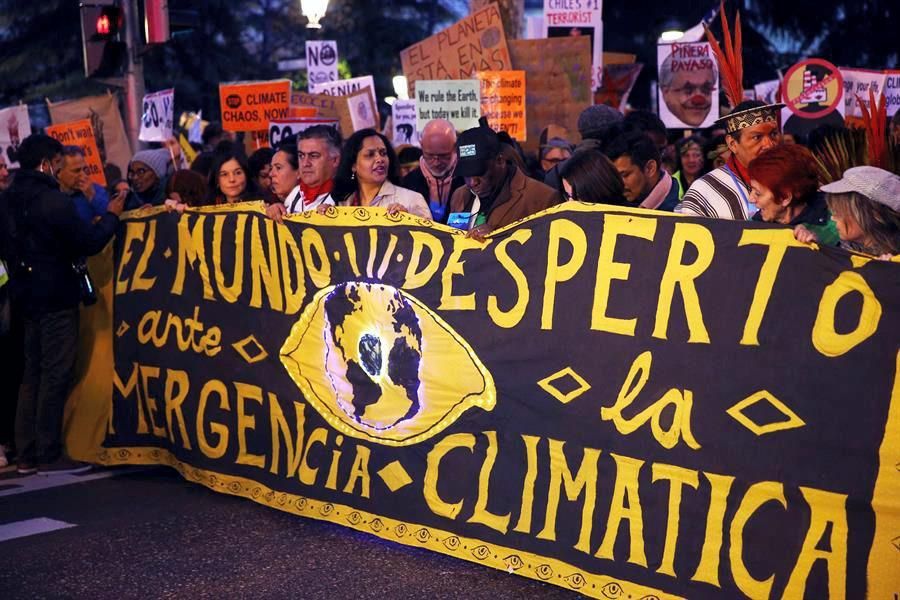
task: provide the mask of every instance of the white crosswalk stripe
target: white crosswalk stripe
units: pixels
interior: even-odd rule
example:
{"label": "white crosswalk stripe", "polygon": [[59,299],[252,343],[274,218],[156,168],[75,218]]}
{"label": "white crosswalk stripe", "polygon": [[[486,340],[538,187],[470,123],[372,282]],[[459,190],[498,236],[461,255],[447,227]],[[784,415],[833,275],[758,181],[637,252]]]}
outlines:
{"label": "white crosswalk stripe", "polygon": [[4,524],[0,524],[0,542],[11,540],[78,526],[75,524],[48,518],[35,518]]}

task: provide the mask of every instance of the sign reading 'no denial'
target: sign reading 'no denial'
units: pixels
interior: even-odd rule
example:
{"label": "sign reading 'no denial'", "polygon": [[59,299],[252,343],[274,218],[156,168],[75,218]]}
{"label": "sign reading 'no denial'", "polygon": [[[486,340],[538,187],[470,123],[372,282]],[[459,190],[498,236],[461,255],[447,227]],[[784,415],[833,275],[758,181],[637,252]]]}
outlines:
{"label": "sign reading 'no denial'", "polygon": [[761,224],[687,219],[640,210],[614,210],[569,203],[495,233],[486,245],[414,217],[360,207],[292,217],[277,225],[255,205],[189,210],[183,216],[158,210],[126,218],[114,244],[114,391],[102,462],[173,464],[190,480],[268,505],[559,585],[596,598],[735,597],[891,598],[900,588],[896,544],[900,526],[895,500],[900,492],[900,365],[896,332],[900,330],[900,266],[797,243],[790,230]]}

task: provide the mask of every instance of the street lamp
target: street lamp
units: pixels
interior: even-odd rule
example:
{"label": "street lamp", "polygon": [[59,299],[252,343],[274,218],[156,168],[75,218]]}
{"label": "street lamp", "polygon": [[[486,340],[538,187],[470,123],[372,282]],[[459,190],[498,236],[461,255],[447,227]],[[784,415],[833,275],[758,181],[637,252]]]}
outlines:
{"label": "street lamp", "polygon": [[324,17],[328,6],[329,0],[300,0],[302,14],[308,19],[307,28],[321,28],[319,21]]}

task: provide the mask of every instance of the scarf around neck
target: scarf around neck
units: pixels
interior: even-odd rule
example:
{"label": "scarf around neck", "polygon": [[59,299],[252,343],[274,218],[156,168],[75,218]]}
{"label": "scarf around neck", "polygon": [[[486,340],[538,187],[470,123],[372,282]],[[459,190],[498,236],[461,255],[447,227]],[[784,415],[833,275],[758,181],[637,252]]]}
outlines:
{"label": "scarf around neck", "polygon": [[429,188],[429,202],[438,202],[445,205],[449,199],[451,184],[457,161],[457,157],[455,153],[446,174],[443,177],[439,178],[432,174],[425,161],[424,157],[420,158],[419,165],[422,173],[425,178]]}

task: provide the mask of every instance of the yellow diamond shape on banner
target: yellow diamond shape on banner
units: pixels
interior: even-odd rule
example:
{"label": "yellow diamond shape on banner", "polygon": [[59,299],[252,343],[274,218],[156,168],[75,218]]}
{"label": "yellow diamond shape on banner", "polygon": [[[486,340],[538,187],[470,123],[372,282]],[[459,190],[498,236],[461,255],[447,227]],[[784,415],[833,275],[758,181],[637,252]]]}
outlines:
{"label": "yellow diamond shape on banner", "polygon": [[[537,382],[538,385],[563,404],[567,404],[587,391],[592,387],[568,365],[563,369]],[[564,380],[574,381],[578,386],[569,392],[564,392],[555,385]]]}
{"label": "yellow diamond shape on banner", "polygon": [[[726,412],[742,425],[758,436],[778,431],[802,427],[806,424],[799,416],[768,391],[762,390],[742,400],[730,408]],[[750,419],[743,411],[760,401],[765,401],[788,418],[783,421],[777,421],[765,424],[759,424]]]}
{"label": "yellow diamond shape on banner", "polygon": [[413,482],[408,473],[399,461],[393,461],[377,472],[391,492],[395,492]]}
{"label": "yellow diamond shape on banner", "polygon": [[120,337],[126,333],[130,327],[125,321],[122,321],[117,329],[116,334],[117,337]]}
{"label": "yellow diamond shape on banner", "polygon": [[255,337],[251,335],[231,345],[239,355],[247,362],[251,364],[262,360],[266,358],[268,354]]}

